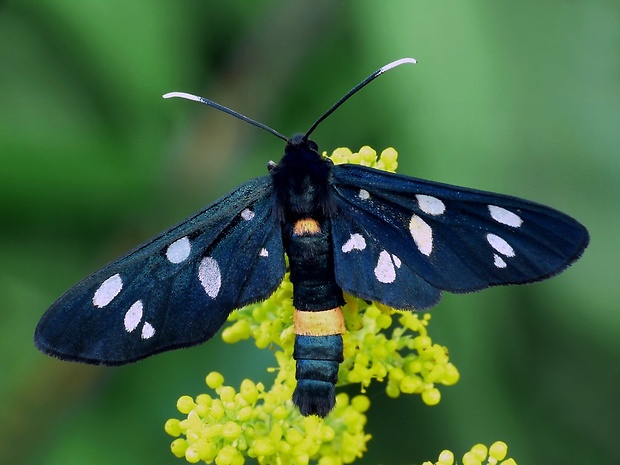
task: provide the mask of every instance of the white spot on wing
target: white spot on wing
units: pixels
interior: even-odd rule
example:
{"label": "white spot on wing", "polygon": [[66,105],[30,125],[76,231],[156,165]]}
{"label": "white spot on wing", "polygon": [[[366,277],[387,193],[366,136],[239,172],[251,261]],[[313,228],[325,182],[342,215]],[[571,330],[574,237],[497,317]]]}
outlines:
{"label": "white spot on wing", "polygon": [[409,225],[409,229],[413,239],[417,247],[421,253],[427,256],[430,256],[433,246],[433,236],[431,227],[421,218],[414,214],[411,219]]}
{"label": "white spot on wing", "polygon": [[359,194],[358,192],[358,197],[363,200],[366,200],[370,198],[370,196],[369,192],[364,189],[360,189]]}
{"label": "white spot on wing", "polygon": [[147,340],[145,339],[150,339],[155,333],[156,332],[154,328],[150,323],[146,322],[145,322],[142,329],[141,334],[141,338]]}
{"label": "white spot on wing", "polygon": [[396,271],[390,254],[385,250],[380,253],[377,265],[374,270],[375,275],[378,281],[384,283],[391,283],[395,280],[396,276]]}
{"label": "white spot on wing", "polygon": [[396,255],[392,254],[392,258],[393,262],[397,268],[400,268],[402,263],[401,264],[401,260]]}
{"label": "white spot on wing", "polygon": [[122,288],[123,284],[122,280],[119,274],[117,273],[104,281],[95,292],[92,300],[94,306],[101,308],[107,305],[118,295]]}
{"label": "white spot on wing", "polygon": [[244,220],[248,221],[253,219],[255,217],[255,213],[251,210],[246,208],[241,212],[241,216]]}
{"label": "white spot on wing", "polygon": [[488,205],[488,207],[491,217],[498,222],[512,227],[520,227],[523,221],[518,215],[504,208],[492,205]]}
{"label": "white spot on wing", "polygon": [[191,248],[190,242],[187,236],[185,236],[169,245],[166,251],[166,256],[169,261],[174,264],[178,264],[184,261],[188,258],[190,254]]}
{"label": "white spot on wing", "polygon": [[355,233],[350,235],[350,237],[347,241],[342,247],[342,251],[345,253],[351,252],[353,250],[364,250],[366,247],[366,242],[364,238],[361,234]]}
{"label": "white spot on wing", "polygon": [[204,257],[199,265],[198,274],[200,282],[208,296],[215,298],[219,293],[221,282],[221,273],[217,261],[211,257]]}
{"label": "white spot on wing", "polygon": [[443,214],[445,211],[445,204],[440,200],[434,197],[426,195],[418,194],[417,193],[416,197],[419,207],[422,211],[426,213],[434,216]]}
{"label": "white spot on wing", "polygon": [[494,254],[494,265],[498,268],[506,268],[507,264],[506,263],[500,255]]}
{"label": "white spot on wing", "polygon": [[269,255],[268,250],[266,248],[262,248],[259,253],[259,256],[264,257],[268,257]]}
{"label": "white spot on wing", "polygon": [[514,257],[515,255],[514,249],[502,238],[494,234],[489,233],[486,237],[490,245],[498,252],[503,255],[507,257]]}
{"label": "white spot on wing", "polygon": [[136,329],[140,322],[142,318],[143,314],[143,305],[141,300],[138,300],[128,309],[125,315],[124,320],[124,327],[127,332],[132,332]]}

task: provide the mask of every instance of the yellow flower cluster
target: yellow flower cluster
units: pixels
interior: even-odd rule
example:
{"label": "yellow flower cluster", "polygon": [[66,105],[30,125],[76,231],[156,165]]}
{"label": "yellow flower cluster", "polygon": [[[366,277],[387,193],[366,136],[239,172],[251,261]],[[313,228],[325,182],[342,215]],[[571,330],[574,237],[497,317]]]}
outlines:
{"label": "yellow flower cluster", "polygon": [[[408,312],[399,312],[379,304],[369,304],[347,296],[347,311],[344,319],[351,313],[351,307],[358,306],[357,317],[361,316],[362,326],[358,331],[350,331],[343,336],[345,360],[339,371],[339,384],[360,383],[363,389],[369,385],[373,379],[380,381],[387,379],[386,392],[389,396],[395,398],[402,394],[421,394],[423,402],[429,405],[437,405],[440,400],[440,393],[435,384],[452,385],[458,381],[459,373],[455,366],[450,363],[446,348],[432,342],[426,329],[431,317],[428,313],[421,316]],[[398,323],[390,333],[386,332],[393,324],[396,318]]]}
{"label": "yellow flower cluster", "polygon": [[[506,459],[508,448],[506,444],[501,441],[497,441],[488,448],[482,444],[477,444],[471,448],[471,450],[465,453],[461,461],[462,465],[482,465],[486,463],[486,465],[517,465],[516,461],[511,458]],[[440,453],[437,463],[428,461],[422,465],[455,465],[454,455],[450,450],[445,450]]]}
{"label": "yellow flower cluster", "polygon": [[294,387],[285,383],[284,376],[279,376],[271,390],[267,392],[261,383],[257,384],[247,379],[242,382],[238,393],[233,387],[224,385],[224,378],[218,372],[211,372],[206,379],[207,384],[217,395],[201,394],[194,399],[189,396],[182,396],[177,403],[177,409],[188,417],[184,420],[170,419],[164,427],[167,433],[178,438],[170,445],[174,455],[191,463],[202,461],[219,465],[242,465],[246,456],[257,460],[259,464],[305,465],[314,460],[323,465],[338,465],[352,462],[366,450],[366,442],[371,438],[362,431],[367,420],[363,413],[370,405],[362,395],[349,400],[347,394],[339,393],[333,414],[323,420],[316,417],[302,417],[290,400]]}
{"label": "yellow flower cluster", "polygon": [[395,172],[398,165],[397,159],[398,155],[395,149],[390,147],[382,151],[379,157],[374,149],[368,146],[362,146],[358,152],[353,152],[348,148],[345,147],[334,150],[332,154],[328,156],[326,152],[322,154],[329,158],[335,164],[351,163],[391,172]]}

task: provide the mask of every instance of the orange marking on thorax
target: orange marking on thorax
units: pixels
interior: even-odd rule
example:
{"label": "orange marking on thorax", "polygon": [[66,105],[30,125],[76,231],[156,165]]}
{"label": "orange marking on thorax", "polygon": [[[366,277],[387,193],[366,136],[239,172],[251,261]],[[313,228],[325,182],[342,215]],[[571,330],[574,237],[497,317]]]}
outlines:
{"label": "orange marking on thorax", "polygon": [[293,233],[298,236],[313,235],[321,232],[320,224],[316,220],[312,218],[304,218],[295,222],[293,229]]}

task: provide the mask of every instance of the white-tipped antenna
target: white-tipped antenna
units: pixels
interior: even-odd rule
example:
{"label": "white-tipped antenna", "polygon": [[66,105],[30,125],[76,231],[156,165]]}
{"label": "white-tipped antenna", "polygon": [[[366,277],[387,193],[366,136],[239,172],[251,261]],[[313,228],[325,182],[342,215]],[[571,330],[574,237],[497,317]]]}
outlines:
{"label": "white-tipped antenna", "polygon": [[324,114],[315,122],[305,134],[304,138],[307,139],[310,135],[317,127],[318,125],[330,115],[349,98],[358,91],[382,74],[391,69],[404,64],[417,64],[416,60],[412,58],[403,58],[387,64],[371,74],[352,89],[340,99]]}
{"label": "white-tipped antenna", "polygon": [[269,132],[273,134],[286,142],[289,140],[287,138],[275,130],[261,123],[251,119],[235,111],[215,102],[205,98],[191,94],[182,92],[171,92],[163,95],[163,98],[172,98],[176,97],[191,100],[208,105],[221,111],[244,121]]}

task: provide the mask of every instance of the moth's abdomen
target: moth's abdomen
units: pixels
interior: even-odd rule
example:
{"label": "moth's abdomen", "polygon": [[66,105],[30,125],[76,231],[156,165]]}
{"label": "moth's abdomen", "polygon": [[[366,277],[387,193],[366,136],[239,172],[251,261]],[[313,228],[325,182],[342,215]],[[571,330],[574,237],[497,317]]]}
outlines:
{"label": "moth's abdomen", "polygon": [[332,244],[330,238],[330,230],[327,219],[321,224],[312,218],[306,218],[296,222],[293,226],[290,236],[285,243],[286,251],[289,258],[290,279],[294,287],[293,304],[296,309],[306,311],[319,311],[331,309],[344,304],[342,292],[336,283],[335,278]]}
{"label": "moth's abdomen", "polygon": [[296,335],[293,357],[297,362],[296,371],[297,386],[293,395],[293,401],[303,415],[317,415],[324,418],[333,408],[335,403],[335,385],[338,379],[338,372],[339,366],[343,359],[343,344],[341,334],[316,336],[300,335]]}
{"label": "moth's abdomen", "polygon": [[344,332],[344,321],[340,307],[344,302],[341,289],[336,285],[333,264],[333,254],[327,221],[322,224],[311,218],[305,218],[292,225],[286,245],[286,250],[289,258],[290,278],[293,285],[293,300],[295,308],[294,327],[296,337],[293,357],[297,362],[296,374],[297,386],[293,395],[293,401],[303,415],[316,415],[324,417],[331,411],[335,403],[335,387],[338,377],[338,368],[343,359],[342,333]]}

